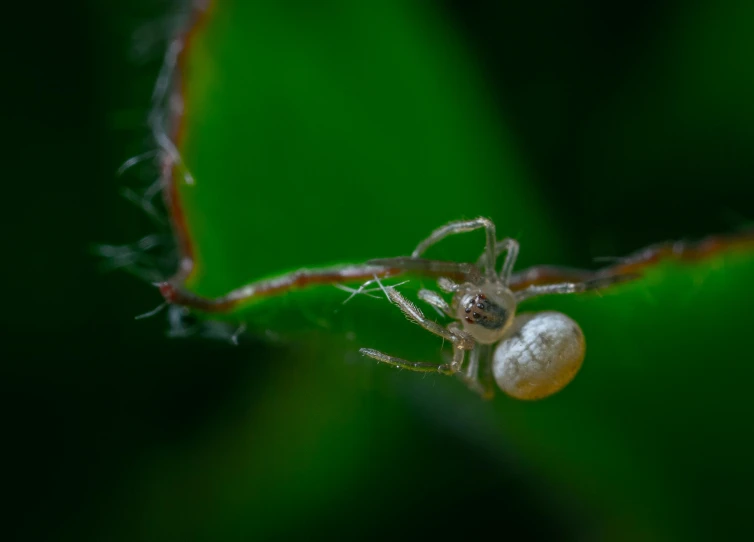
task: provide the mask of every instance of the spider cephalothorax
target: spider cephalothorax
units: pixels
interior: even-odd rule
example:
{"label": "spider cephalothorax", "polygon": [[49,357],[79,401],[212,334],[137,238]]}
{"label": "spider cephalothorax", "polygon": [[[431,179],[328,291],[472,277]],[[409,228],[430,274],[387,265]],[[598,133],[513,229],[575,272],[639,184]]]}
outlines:
{"label": "spider cephalothorax", "polygon": [[464,330],[471,334],[479,343],[490,344],[495,342],[501,338],[511,323],[515,314],[516,304],[515,298],[509,290],[505,289],[495,288],[493,284],[483,284],[481,288],[476,285],[467,283],[459,286],[456,296],[459,300],[456,316],[463,324]]}

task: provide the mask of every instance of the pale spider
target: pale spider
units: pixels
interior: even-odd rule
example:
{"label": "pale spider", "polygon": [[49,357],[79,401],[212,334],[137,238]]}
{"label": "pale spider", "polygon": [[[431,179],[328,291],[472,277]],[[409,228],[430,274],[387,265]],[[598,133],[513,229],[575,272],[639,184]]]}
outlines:
{"label": "pale spider", "polygon": [[[455,374],[473,390],[487,399],[493,395],[492,374],[499,387],[510,396],[521,399],[539,399],[557,392],[569,383],[581,367],[585,354],[585,339],[577,322],[562,313],[549,311],[516,315],[517,304],[527,299],[544,294],[561,294],[579,292],[604,286],[606,281],[595,281],[531,286],[515,293],[509,288],[512,271],[519,249],[518,241],[508,238],[497,242],[494,222],[482,217],[473,220],[452,222],[439,228],[419,244],[410,257],[371,260],[370,264],[405,270],[430,271],[434,274],[462,275],[466,279],[459,284],[441,276],[437,282],[439,289],[454,296],[450,304],[438,293],[424,288],[417,293],[419,298],[455,320],[445,327],[425,317],[421,310],[405,298],[393,287],[385,287],[374,277],[391,302],[398,306],[407,317],[428,331],[450,342],[453,347],[452,361],[440,364],[407,361],[369,348],[361,348],[361,353],[378,361],[414,371]],[[449,235],[481,229],[486,229],[486,248],[476,264],[428,260],[419,258],[428,248]],[[507,253],[499,275],[495,269],[496,261],[503,252]],[[464,368],[466,352],[471,353]]]}

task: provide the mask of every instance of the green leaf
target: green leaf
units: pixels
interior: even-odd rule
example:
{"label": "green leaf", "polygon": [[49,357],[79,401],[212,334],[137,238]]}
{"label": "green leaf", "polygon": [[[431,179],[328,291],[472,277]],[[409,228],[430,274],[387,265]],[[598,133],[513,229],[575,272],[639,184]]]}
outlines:
{"label": "green leaf", "polygon": [[[147,529],[163,528],[161,539],[170,538],[176,525],[188,533],[267,535],[298,532],[290,517],[306,527],[330,520],[338,527],[357,529],[377,511],[401,509],[409,519],[453,507],[455,497],[467,505],[495,496],[508,506],[518,496],[500,472],[523,471],[524,485],[562,498],[547,514],[577,515],[601,539],[689,539],[731,524],[745,503],[721,495],[727,481],[751,481],[750,386],[754,371],[749,343],[754,255],[750,237],[657,251],[639,267],[640,277],[598,293],[545,298],[525,304],[520,310],[559,309],[579,322],[587,339],[587,357],[582,371],[563,392],[541,402],[519,402],[501,395],[484,403],[453,379],[395,371],[358,356],[359,347],[371,347],[413,360],[441,360],[441,341],[410,323],[382,297],[349,296],[331,283],[280,290],[216,312],[191,299],[216,299],[305,267],[320,272],[330,266],[406,254],[434,228],[452,219],[489,216],[501,232],[522,241],[522,265],[565,263],[574,240],[566,224],[554,224],[551,211],[557,204],[537,192],[530,173],[516,160],[515,141],[490,117],[494,106],[473,58],[457,35],[427,6],[396,1],[305,3],[216,1],[190,34],[178,64],[184,108],[177,140],[183,162],[173,177],[174,221],[194,267],[169,285],[187,305],[205,309],[202,317],[244,322],[256,336],[266,333],[284,339],[269,352],[255,344],[243,382],[238,418],[207,427],[188,447],[152,457],[143,471],[151,483],[134,480],[131,499],[145,510]],[[473,262],[484,247],[482,235],[471,234],[444,242],[430,256]],[[631,200],[669,207],[668,201],[651,202],[652,186],[630,179]],[[401,291],[412,300],[420,287],[435,287],[433,278],[408,275]],[[658,144],[641,129],[627,133],[629,151]],[[599,126],[590,158],[614,143]],[[260,391],[254,371],[269,357],[275,362]],[[592,194],[600,194],[608,174],[591,169]],[[439,508],[421,488],[436,488],[443,501]],[[616,122],[615,134],[634,119],[627,113]],[[635,121],[651,123],[656,103]]]}
{"label": "green leaf", "polygon": [[[405,253],[434,227],[453,218],[483,215],[495,218],[501,230],[517,234],[531,247],[529,257],[546,254],[545,247],[556,247],[557,235],[542,213],[530,212],[541,205],[509,149],[508,137],[488,116],[491,108],[471,59],[459,42],[428,7],[393,1],[331,2],[292,11],[287,4],[218,1],[193,32],[180,60],[184,113],[181,120],[179,150],[194,182],[176,174],[175,189],[186,220],[183,225],[196,263],[186,286],[199,295],[219,296],[262,277],[296,269]],[[464,252],[475,259],[483,244]]]}

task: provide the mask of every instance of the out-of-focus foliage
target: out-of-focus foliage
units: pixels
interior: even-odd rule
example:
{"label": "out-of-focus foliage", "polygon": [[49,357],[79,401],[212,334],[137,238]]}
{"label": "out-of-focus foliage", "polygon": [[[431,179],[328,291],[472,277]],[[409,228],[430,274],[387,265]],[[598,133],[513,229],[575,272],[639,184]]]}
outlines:
{"label": "out-of-focus foliage", "polygon": [[[187,218],[186,226],[195,253],[196,267],[188,285],[198,294],[217,296],[264,276],[298,268],[405,253],[433,228],[455,217],[484,215],[498,217],[502,231],[525,229],[531,252],[544,257],[546,245],[556,245],[555,229],[547,227],[546,213],[531,213],[538,205],[534,192],[515,160],[506,128],[492,118],[493,102],[482,87],[481,76],[471,57],[435,8],[396,1],[323,3],[215,2],[190,36],[181,73],[185,112],[181,126],[179,149],[195,183],[178,180],[177,192]],[[475,243],[464,254],[474,259],[482,248]]]}
{"label": "out-of-focus foliage", "polygon": [[[494,529],[501,536],[531,539],[687,540],[726,537],[749,529],[753,402],[748,388],[754,373],[749,338],[753,254],[732,250],[695,263],[665,262],[642,279],[599,294],[542,299],[521,309],[561,309],[582,324],[588,354],[582,372],[566,390],[543,402],[481,401],[454,379],[392,370],[357,355],[358,346],[370,346],[412,359],[439,360],[441,341],[409,323],[384,300],[358,296],[342,306],[346,294],[328,286],[271,301],[246,317],[270,330],[298,329],[295,340],[257,340],[254,325],[239,347],[197,340],[165,340],[163,319],[133,322],[131,318],[159,302],[157,292],[127,276],[95,274],[91,259],[75,251],[90,241],[126,242],[162,227],[115,198],[117,161],[152,147],[145,123],[150,93],[173,20],[145,2],[93,3],[88,13],[47,14],[72,37],[25,62],[24,79],[55,90],[50,100],[30,93],[28,106],[14,112],[23,140],[63,125],[53,145],[31,148],[11,164],[11,179],[26,179],[32,163],[51,184],[33,214],[19,204],[12,241],[35,249],[16,266],[4,326],[15,339],[3,379],[14,418],[9,434],[16,476],[10,481],[23,538],[115,540],[261,540],[274,535],[308,539],[323,532],[351,538],[415,538]],[[591,267],[596,256],[621,256],[656,241],[734,230],[751,218],[754,168],[750,52],[754,17],[748,2],[634,3],[630,11],[600,2],[475,2],[217,2],[188,64],[184,157],[198,183],[181,191],[200,258],[191,289],[214,296],[255,279],[301,267],[408,253],[432,228],[452,219],[486,214],[522,243],[521,266],[543,263]],[[482,249],[482,237],[468,234],[437,248],[432,256],[470,260]],[[155,172],[135,167],[122,182],[149,185]],[[38,36],[60,36],[59,28],[32,16]],[[137,27],[137,64],[123,53]],[[29,303],[29,291],[45,295],[42,308]],[[423,281],[412,279],[404,292],[411,298]]]}
{"label": "out-of-focus foliage", "polygon": [[[557,257],[558,235],[541,235],[549,209],[545,199],[529,195],[533,185],[528,175],[512,167],[510,139],[484,115],[493,110],[475,63],[454,32],[432,9],[399,2],[336,2],[315,8],[279,4],[264,6],[219,1],[191,38],[184,62],[185,114],[180,150],[195,182],[177,184],[198,262],[188,287],[203,295],[220,295],[266,273],[345,259],[355,261],[386,254],[403,254],[432,228],[449,219],[481,213],[499,222],[501,232],[516,232],[525,251]],[[591,518],[612,536],[688,536],[697,529],[693,517],[703,511],[707,490],[688,489],[687,472],[701,472],[712,456],[724,462],[717,441],[698,441],[703,427],[732,434],[742,419],[718,419],[723,413],[737,410],[746,386],[723,385],[733,374],[735,382],[746,382],[751,372],[736,353],[746,352],[747,313],[754,291],[747,283],[754,269],[752,254],[725,253],[694,264],[663,263],[649,270],[641,281],[615,288],[602,296],[538,301],[542,308],[558,307],[581,322],[589,341],[588,366],[566,393],[537,405],[515,404],[503,399],[473,408],[491,426],[484,431],[486,444],[512,449],[591,508]],[[418,333],[384,301],[362,300],[334,309],[331,299],[346,295],[326,288],[271,298],[247,311],[246,321],[275,331],[301,326],[314,328],[309,341],[320,346],[317,365],[331,365],[363,346],[372,346],[413,359],[439,359],[439,341]],[[679,69],[673,82],[657,82],[680,100],[716,100],[701,88],[696,96],[684,91],[699,73]],[[587,159],[589,168],[626,143],[602,137],[597,144],[607,149]],[[632,146],[644,154],[680,144],[662,139]],[[481,249],[479,237],[468,236],[465,253],[453,257],[469,260]],[[301,487],[340,491],[344,484],[307,481]],[[331,467],[331,453],[317,461],[306,455],[311,471]],[[449,399],[435,387],[436,400],[476,403],[473,396]],[[681,119],[694,119],[682,102],[673,108]],[[644,200],[653,200],[647,182],[637,181],[631,190],[643,186]],[[712,109],[707,118],[724,122],[723,111]],[[359,427],[372,427],[375,418],[365,413]],[[336,386],[341,395],[340,379],[330,378],[321,386]],[[726,315],[713,321],[706,317],[722,307]],[[350,341],[338,340],[345,319]],[[402,479],[391,464],[383,476]],[[354,451],[349,460],[367,459],[365,452]],[[462,422],[449,425],[468,438]],[[709,400],[720,406],[711,415]],[[630,128],[622,140],[630,143]]]}

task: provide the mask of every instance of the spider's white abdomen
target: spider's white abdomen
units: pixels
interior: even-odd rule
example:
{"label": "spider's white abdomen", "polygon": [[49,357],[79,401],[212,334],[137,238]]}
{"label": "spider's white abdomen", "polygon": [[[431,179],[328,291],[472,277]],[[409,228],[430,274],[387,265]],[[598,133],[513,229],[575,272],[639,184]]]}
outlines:
{"label": "spider's white abdomen", "polygon": [[540,399],[559,391],[571,381],[581,367],[585,354],[585,341],[582,331],[576,322],[562,313],[550,311],[520,314],[514,320],[505,337],[495,349],[493,361],[493,374],[498,385],[506,394],[519,399]]}

